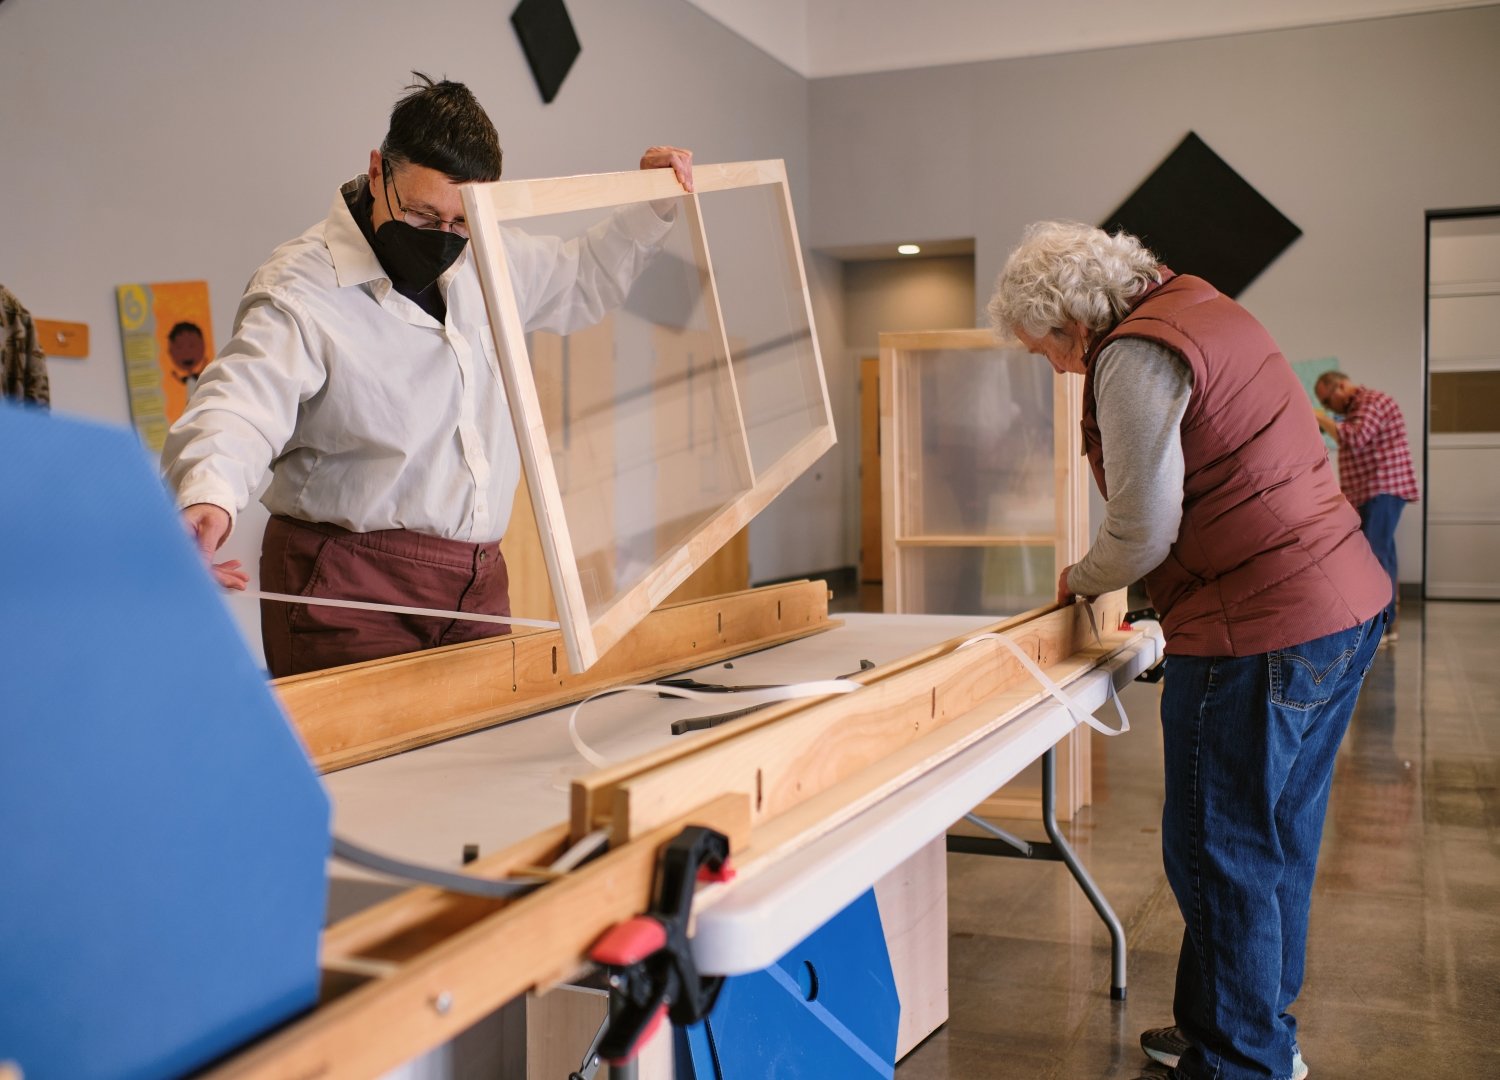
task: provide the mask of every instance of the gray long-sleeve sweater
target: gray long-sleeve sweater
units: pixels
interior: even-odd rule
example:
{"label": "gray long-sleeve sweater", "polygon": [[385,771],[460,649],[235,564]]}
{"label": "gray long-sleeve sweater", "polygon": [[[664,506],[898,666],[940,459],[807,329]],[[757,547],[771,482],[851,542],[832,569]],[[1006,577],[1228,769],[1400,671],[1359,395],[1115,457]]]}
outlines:
{"label": "gray long-sleeve sweater", "polygon": [[1077,595],[1092,596],[1122,588],[1142,578],[1163,561],[1177,537],[1183,510],[1184,462],[1180,429],[1192,392],[1192,372],[1186,362],[1166,347],[1140,338],[1120,338],[1108,345],[1095,362],[1094,393],[1109,492],[1105,520],[1087,554],[1069,570],[1068,585]]}

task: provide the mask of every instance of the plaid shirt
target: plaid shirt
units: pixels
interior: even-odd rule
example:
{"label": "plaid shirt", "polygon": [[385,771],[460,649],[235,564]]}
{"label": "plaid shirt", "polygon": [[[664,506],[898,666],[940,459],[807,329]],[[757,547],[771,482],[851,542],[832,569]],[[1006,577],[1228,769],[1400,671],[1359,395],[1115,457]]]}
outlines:
{"label": "plaid shirt", "polygon": [[1355,392],[1343,422],[1338,426],[1339,464],[1338,469],[1342,491],[1352,505],[1358,507],[1379,494],[1391,494],[1408,501],[1416,501],[1419,497],[1404,420],[1398,405],[1389,395],[1361,386]]}

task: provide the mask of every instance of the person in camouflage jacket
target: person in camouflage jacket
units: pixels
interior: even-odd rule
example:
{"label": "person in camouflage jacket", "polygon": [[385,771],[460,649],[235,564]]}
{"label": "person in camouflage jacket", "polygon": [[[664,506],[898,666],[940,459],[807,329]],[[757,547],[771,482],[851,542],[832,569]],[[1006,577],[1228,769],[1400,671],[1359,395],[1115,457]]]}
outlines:
{"label": "person in camouflage jacket", "polygon": [[0,395],[46,408],[50,403],[50,391],[44,355],[38,344],[32,317],[12,292],[0,284]]}

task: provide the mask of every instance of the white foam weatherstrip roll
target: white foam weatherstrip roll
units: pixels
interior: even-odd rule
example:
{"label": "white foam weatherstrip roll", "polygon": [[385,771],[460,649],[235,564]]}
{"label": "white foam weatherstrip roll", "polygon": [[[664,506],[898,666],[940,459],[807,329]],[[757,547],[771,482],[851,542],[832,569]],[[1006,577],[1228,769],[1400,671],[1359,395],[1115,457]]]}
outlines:
{"label": "white foam weatherstrip roll", "polygon": [[[1130,731],[1130,724],[1111,677],[1109,681],[1109,693],[1121,722],[1119,729],[1111,728],[1095,718],[1068,694],[1023,650],[1012,640],[1002,634],[980,634],[963,642],[957,648],[962,649],[987,640],[996,640],[1001,642],[1016,656],[1031,675],[1042,685],[1046,692],[1064,706],[1077,722],[1086,724],[1105,735],[1113,737]],[[1084,603],[1096,641],[1102,646],[1102,639],[1092,607]]]}
{"label": "white foam weatherstrip roll", "polygon": [[549,872],[564,873],[573,869],[591,857],[594,853],[607,846],[611,833],[609,828],[602,828],[589,833],[566,851],[548,867]]}
{"label": "white foam weatherstrip roll", "polygon": [[[450,892],[492,898],[510,898],[532,891],[547,883],[548,878],[531,875],[520,875],[494,879],[389,856],[335,835],[332,839],[332,855],[345,861],[391,877],[435,886]],[[609,829],[600,829],[589,834],[568,849],[548,867],[549,873],[562,874],[573,870],[607,845],[610,835]]]}
{"label": "white foam weatherstrip roll", "polygon": [[644,693],[710,703],[720,706],[731,705],[736,709],[790,700],[850,693],[863,688],[863,684],[840,679],[810,681],[741,691],[699,691],[651,683],[616,687],[596,693],[579,701],[569,713],[568,730],[573,746],[584,759],[597,768],[607,767],[611,761],[587,745],[578,731],[578,715],[581,709],[591,701],[617,693]]}
{"label": "white foam weatherstrip roll", "polygon": [[238,595],[279,602],[375,611],[438,618],[555,629],[559,628],[559,622],[536,620],[509,616],[501,616],[469,612],[413,607],[312,596],[305,596],[255,590],[244,590]]}

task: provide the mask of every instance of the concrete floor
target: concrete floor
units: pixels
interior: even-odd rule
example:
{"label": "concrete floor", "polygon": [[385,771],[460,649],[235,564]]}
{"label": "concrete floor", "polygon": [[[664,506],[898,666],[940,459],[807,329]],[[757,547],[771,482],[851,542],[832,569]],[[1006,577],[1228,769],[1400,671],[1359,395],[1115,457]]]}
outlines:
{"label": "concrete floor", "polygon": [[[1382,650],[1372,669],[1338,763],[1311,920],[1307,982],[1297,1006],[1303,1050],[1314,1080],[1432,1077],[1500,1077],[1500,670],[1500,603],[1404,605],[1400,642]],[[1144,1062],[1136,1043],[1139,1030],[1171,1022],[1171,993],[1182,922],[1161,868],[1159,825],[1162,789],[1157,687],[1136,683],[1125,698],[1135,729],[1122,739],[1095,739],[1095,803],[1067,828],[1080,856],[1113,904],[1128,933],[1128,1001],[1120,1005],[1109,1000],[1109,942],[1104,928],[1062,865],[950,854],[950,1021],[900,1063],[897,1078],[1133,1077]],[[1043,839],[1039,823],[999,822],[1020,836]]]}

